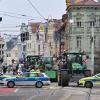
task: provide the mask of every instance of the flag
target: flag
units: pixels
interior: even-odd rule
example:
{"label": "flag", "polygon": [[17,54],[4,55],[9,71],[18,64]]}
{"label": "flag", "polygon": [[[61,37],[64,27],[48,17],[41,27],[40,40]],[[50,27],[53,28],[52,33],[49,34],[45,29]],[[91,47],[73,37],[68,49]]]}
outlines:
{"label": "flag", "polygon": [[66,3],[67,7],[70,6],[71,2],[70,0],[66,0]]}
{"label": "flag", "polygon": [[34,33],[38,32],[39,28],[39,23],[30,23],[31,28],[33,33]]}
{"label": "flag", "polygon": [[44,32],[44,24],[42,23],[40,23],[39,28],[39,32]]}

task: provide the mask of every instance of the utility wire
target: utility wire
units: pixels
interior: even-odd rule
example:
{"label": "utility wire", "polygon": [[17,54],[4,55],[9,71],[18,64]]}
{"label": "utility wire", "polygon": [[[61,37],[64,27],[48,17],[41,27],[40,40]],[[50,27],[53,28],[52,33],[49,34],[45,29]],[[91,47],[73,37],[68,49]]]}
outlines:
{"label": "utility wire", "polygon": [[18,14],[10,12],[0,11],[0,14],[6,16],[13,17],[21,19],[34,20],[39,19],[37,17],[33,18],[34,17],[23,14]]}
{"label": "utility wire", "polygon": [[32,3],[30,0],[27,0],[35,11],[45,20],[47,20],[45,18],[39,11]]}
{"label": "utility wire", "polygon": [[[16,16],[7,14],[3,14],[1,15],[12,17],[20,19],[28,19],[30,18],[25,18],[24,16],[24,18],[21,16]],[[0,12],[0,14],[1,14],[1,13]]]}
{"label": "utility wire", "polygon": [[20,30],[0,30],[0,32],[20,32]]}
{"label": "utility wire", "polygon": [[34,17],[23,14],[14,13],[10,12],[0,11],[2,13],[6,14],[10,14],[19,16],[24,17],[32,18]]}

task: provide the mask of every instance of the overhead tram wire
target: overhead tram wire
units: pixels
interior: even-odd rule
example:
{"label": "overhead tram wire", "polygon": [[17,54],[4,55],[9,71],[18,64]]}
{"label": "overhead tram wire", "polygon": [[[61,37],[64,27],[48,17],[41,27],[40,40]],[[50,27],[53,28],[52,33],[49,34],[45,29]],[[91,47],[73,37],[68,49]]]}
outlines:
{"label": "overhead tram wire", "polygon": [[31,16],[29,16],[25,14],[14,13],[10,12],[0,11],[0,13],[5,14],[11,14],[15,16],[25,17],[30,18],[34,18]]}
{"label": "overhead tram wire", "polygon": [[34,10],[45,20],[47,20],[39,11],[33,4],[30,0],[27,0]]}
{"label": "overhead tram wire", "polygon": [[[21,16],[16,16],[7,14],[3,14],[1,15],[12,17],[20,19],[28,19],[30,18],[26,18]],[[1,14],[1,13],[0,12],[0,14]]]}

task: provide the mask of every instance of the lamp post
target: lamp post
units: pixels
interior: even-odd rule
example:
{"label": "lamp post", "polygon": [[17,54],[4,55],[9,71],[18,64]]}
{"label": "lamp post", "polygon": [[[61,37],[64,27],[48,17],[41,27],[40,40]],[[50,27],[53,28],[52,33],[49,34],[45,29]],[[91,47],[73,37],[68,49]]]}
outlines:
{"label": "lamp post", "polygon": [[94,74],[94,27],[92,22],[92,30],[91,34],[92,32],[91,37],[91,62],[92,70],[92,74]]}

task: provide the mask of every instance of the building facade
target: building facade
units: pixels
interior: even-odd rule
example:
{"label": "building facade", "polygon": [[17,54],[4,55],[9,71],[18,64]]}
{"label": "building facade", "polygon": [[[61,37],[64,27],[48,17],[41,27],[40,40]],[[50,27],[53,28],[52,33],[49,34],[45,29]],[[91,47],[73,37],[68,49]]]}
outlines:
{"label": "building facade", "polygon": [[[90,68],[92,66],[91,63],[92,55],[93,57],[92,52],[93,52],[94,56],[95,60],[94,58],[95,62],[94,63],[95,67],[98,67],[100,64],[96,61],[99,59],[100,49],[100,3],[98,3],[93,0],[84,0],[80,1],[77,5],[71,5],[67,7],[67,12],[66,16],[67,14],[66,27],[66,32],[68,40],[69,45],[68,46],[68,51],[71,51],[84,52],[88,55],[90,60],[89,59],[89,64]],[[91,47],[94,46],[94,48]],[[94,43],[93,45],[91,44]],[[93,51],[91,51],[92,49]]]}
{"label": "building facade", "polygon": [[4,59],[4,47],[5,43],[3,38],[0,36],[0,64],[3,63]]}
{"label": "building facade", "polygon": [[[56,21],[54,20],[48,20],[48,21],[43,23],[39,22],[29,22],[28,25],[25,26],[25,24],[22,24],[21,29],[21,37],[22,45],[23,43],[25,48],[23,49],[26,57],[30,55],[36,55],[51,56],[58,56],[59,54],[59,49],[60,43],[59,45],[59,40],[57,40],[57,38],[55,34],[57,33],[58,35],[57,30],[59,29],[55,28],[59,26],[60,28],[60,23],[56,25],[57,19]],[[28,33],[28,35],[24,35],[27,33]],[[60,21],[61,23],[61,20]],[[26,37],[27,36],[29,37]]]}
{"label": "building facade", "polygon": [[18,38],[16,37],[12,38],[10,38],[12,39],[7,42],[6,43],[5,57],[5,62],[4,60],[5,64],[9,65],[13,65],[11,64],[15,63],[17,64],[19,61],[19,52],[22,52],[18,50],[20,49],[19,48],[17,44],[18,42]]}

